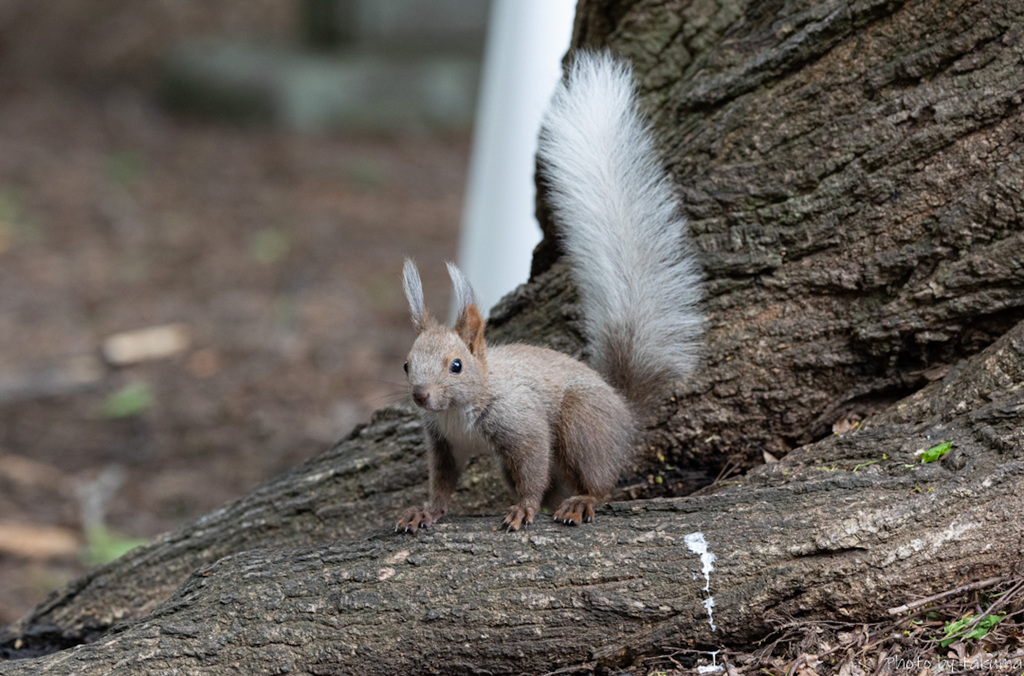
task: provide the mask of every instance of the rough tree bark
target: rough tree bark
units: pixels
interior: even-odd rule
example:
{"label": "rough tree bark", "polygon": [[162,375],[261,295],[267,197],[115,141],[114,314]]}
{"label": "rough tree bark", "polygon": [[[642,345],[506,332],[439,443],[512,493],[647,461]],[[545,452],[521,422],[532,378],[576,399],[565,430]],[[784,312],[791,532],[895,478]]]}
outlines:
{"label": "rough tree bark", "polygon": [[[582,0],[573,46],[609,47],[635,64],[645,105],[656,125],[708,273],[710,331],[702,370],[651,414],[646,444],[658,450],[637,475],[661,481],[625,486],[623,496],[680,493],[709,480],[676,470],[712,472],[726,461],[749,468],[767,451],[786,458],[688,497],[616,503],[591,526],[570,530],[545,523],[517,536],[491,531],[508,500],[484,464],[475,467],[456,499],[458,511],[493,516],[449,518],[433,531],[410,539],[385,530],[401,508],[425,495],[419,426],[408,407],[383,410],[336,447],[237,501],[88,575],[0,633],[0,651],[19,657],[66,647],[51,656],[0,663],[0,673],[281,673],[477,673],[539,673],[582,662],[616,666],[666,645],[740,645],[766,636],[780,617],[873,619],[911,594],[928,594],[969,580],[1021,572],[1024,543],[1024,323],[1024,7],[1016,0],[939,1]],[[573,290],[550,237],[535,258],[534,277],[493,315],[494,336],[544,342],[579,354]],[[705,609],[701,561],[682,541],[692,532],[702,532],[717,560],[710,575],[715,631]],[[955,449],[939,463],[921,464],[915,452],[949,440]],[[852,433],[831,435],[834,422],[868,418]]]}

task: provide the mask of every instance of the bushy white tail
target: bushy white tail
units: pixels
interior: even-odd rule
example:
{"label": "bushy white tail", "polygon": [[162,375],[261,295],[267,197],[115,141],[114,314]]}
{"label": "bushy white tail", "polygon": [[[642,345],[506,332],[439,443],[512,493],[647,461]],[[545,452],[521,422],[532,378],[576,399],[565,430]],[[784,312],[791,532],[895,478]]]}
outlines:
{"label": "bushy white tail", "polygon": [[698,306],[702,298],[701,274],[692,249],[684,217],[679,214],[670,181],[659,160],[648,123],[637,108],[631,68],[606,53],[581,52],[576,55],[567,79],[557,90],[544,122],[539,147],[542,174],[550,190],[550,199],[582,299],[587,336],[592,350],[591,364],[632,401],[641,403],[669,381],[687,374],[695,368],[704,320]]}

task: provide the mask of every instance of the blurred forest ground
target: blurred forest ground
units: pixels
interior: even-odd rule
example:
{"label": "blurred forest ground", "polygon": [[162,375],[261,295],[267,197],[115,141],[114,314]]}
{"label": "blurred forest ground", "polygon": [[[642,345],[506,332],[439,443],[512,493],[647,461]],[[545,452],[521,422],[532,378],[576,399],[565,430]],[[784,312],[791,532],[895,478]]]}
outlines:
{"label": "blurred forest ground", "polygon": [[[468,134],[371,136],[340,133],[305,135],[258,126],[241,127],[169,112],[158,101],[162,57],[180,40],[212,35],[286,41],[295,35],[294,4],[270,0],[223,1],[197,0],[5,0],[0,5],[0,623],[11,622],[55,588],[85,571],[89,559],[136,538],[149,538],[217,507],[286,468],[320,452],[378,407],[401,396],[403,357],[412,339],[398,280],[402,257],[414,253],[421,259],[427,295],[440,306],[448,290],[440,260],[454,256],[468,150]],[[96,361],[104,339],[113,334],[168,323],[182,323],[191,339],[188,349],[170,358],[115,368]],[[82,376],[90,385],[68,385]]]}

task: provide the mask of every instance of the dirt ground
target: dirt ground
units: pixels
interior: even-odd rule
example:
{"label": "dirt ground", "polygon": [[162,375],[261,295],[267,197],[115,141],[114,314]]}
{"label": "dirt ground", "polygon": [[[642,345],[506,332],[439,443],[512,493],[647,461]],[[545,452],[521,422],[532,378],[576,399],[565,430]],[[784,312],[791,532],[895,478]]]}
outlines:
{"label": "dirt ground", "polygon": [[[85,571],[90,555],[104,556],[103,543],[129,544],[133,538],[149,538],[205,513],[332,444],[377,407],[401,395],[403,357],[412,339],[399,281],[402,258],[411,253],[421,260],[427,296],[441,304],[447,292],[442,266],[425,264],[454,256],[468,150],[468,134],[395,136],[301,135],[263,127],[237,127],[169,112],[159,105],[155,81],[160,52],[176,34],[215,30],[289,29],[273,3],[253,2],[241,19],[230,12],[247,3],[220,3],[220,14],[197,3],[104,3],[98,20],[83,2],[19,2],[0,10],[0,256],[0,625],[14,620],[52,590]],[[180,324],[189,345],[174,356],[114,368],[99,358],[104,340],[113,334],[167,324]],[[164,34],[154,28],[154,7],[188,16]],[[84,522],[110,529],[87,537]]]}

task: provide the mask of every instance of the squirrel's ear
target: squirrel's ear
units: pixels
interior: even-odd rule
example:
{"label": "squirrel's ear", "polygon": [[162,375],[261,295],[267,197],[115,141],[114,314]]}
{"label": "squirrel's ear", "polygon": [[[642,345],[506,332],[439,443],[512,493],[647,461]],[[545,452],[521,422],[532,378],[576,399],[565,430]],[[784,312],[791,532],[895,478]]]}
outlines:
{"label": "squirrel's ear", "polygon": [[416,266],[412,260],[406,258],[403,269],[403,287],[410,309],[413,324],[418,334],[426,328],[428,321],[428,315],[425,307],[421,280]]}
{"label": "squirrel's ear", "polygon": [[485,322],[476,305],[471,304],[463,308],[453,329],[467,345],[474,356],[482,361],[485,356],[485,340],[484,336]]}

